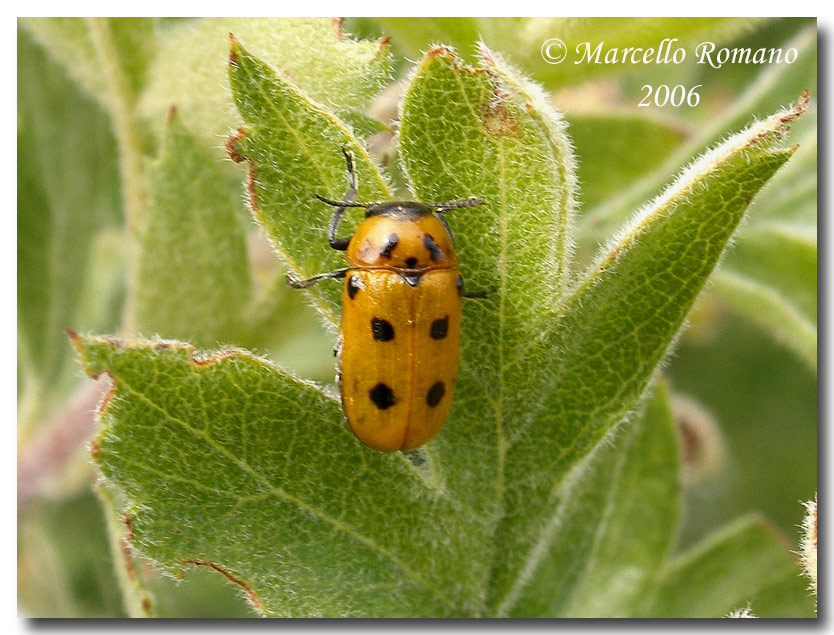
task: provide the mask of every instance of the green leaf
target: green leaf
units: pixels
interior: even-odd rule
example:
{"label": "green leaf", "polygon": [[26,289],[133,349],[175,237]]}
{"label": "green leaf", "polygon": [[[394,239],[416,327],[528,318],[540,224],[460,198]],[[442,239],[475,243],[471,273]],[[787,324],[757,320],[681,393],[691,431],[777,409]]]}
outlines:
{"label": "green leaf", "polygon": [[764,618],[773,617],[785,618],[814,617],[814,602],[805,582],[800,576],[800,568],[793,555],[770,526],[755,517],[737,521],[671,561],[660,577],[657,588],[639,615],[640,617],[681,618],[689,617],[708,618],[724,617],[735,609],[750,607],[754,615]]}
{"label": "green leaf", "polygon": [[573,161],[563,122],[538,91],[487,50],[482,51],[482,68],[466,67],[449,49],[439,48],[429,52],[416,71],[404,97],[400,129],[402,162],[419,199],[431,201],[452,200],[474,195],[485,200],[485,206],[449,214],[467,289],[492,292],[485,301],[464,303],[460,374],[453,410],[443,434],[432,443],[431,451],[449,475],[449,486],[481,513],[501,514],[504,454],[513,432],[506,427],[528,416],[546,370],[542,340],[532,335],[547,330],[555,302],[567,284],[574,186]]}
{"label": "green leaf", "polygon": [[535,574],[513,590],[504,602],[514,606],[512,616],[609,617],[630,617],[635,604],[649,588],[671,548],[681,499],[677,428],[670,408],[668,390],[662,381],[655,389],[653,397],[644,405],[640,417],[630,425],[623,424],[611,442],[602,444],[565,478],[558,496],[557,511],[546,531],[553,537],[543,544],[549,551]]}
{"label": "green leaf", "polygon": [[125,618],[117,582],[107,550],[107,537],[101,508],[91,491],[86,490],[78,494],[56,500],[40,501],[19,516],[17,531],[17,565],[18,599],[28,615],[41,617],[72,618]]}
{"label": "green leaf", "polygon": [[[227,143],[234,160],[249,162],[250,169],[247,187],[250,207],[278,251],[295,274],[304,277],[344,267],[343,255],[332,250],[327,244],[326,229],[333,209],[314,198],[316,194],[336,199],[347,189],[345,160],[340,148],[344,147],[352,152],[363,201],[383,200],[390,196],[388,187],[364,148],[346,125],[324,107],[315,103],[295,86],[283,79],[234,40],[229,67],[230,77],[235,102],[247,126]],[[316,306],[330,324],[336,324],[341,295],[341,286],[324,284],[310,290]],[[347,235],[356,222],[348,218],[341,231]]]}
{"label": "green leaf", "polygon": [[554,497],[570,467],[589,453],[637,401],[679,331],[688,312],[742,218],[753,196],[792,153],[774,146],[789,123],[805,109],[803,103],[790,111],[783,111],[739,133],[686,169],[672,186],[645,208],[600,252],[600,256],[562,304],[549,339],[551,347],[550,380],[541,388],[539,412],[510,433],[518,439],[507,451],[507,509],[496,536],[503,549],[493,577],[496,604],[522,577],[535,569],[544,527],[553,514]]}
{"label": "green leaf", "polygon": [[[802,105],[757,123],[699,159],[661,196],[641,210],[602,251],[593,266],[580,276],[570,270],[575,171],[564,123],[537,88],[484,47],[477,68],[466,66],[447,48],[436,48],[418,65],[404,97],[400,128],[402,164],[419,199],[437,202],[475,195],[487,204],[450,214],[468,289],[488,292],[486,300],[465,303],[459,384],[453,412],[443,433],[416,453],[385,455],[362,447],[347,430],[337,401],[329,393],[245,352],[231,350],[208,356],[179,343],[74,338],[88,374],[110,374],[116,387],[102,408],[102,430],[96,442],[98,468],[126,496],[134,547],[172,575],[191,564],[213,567],[244,588],[254,604],[266,615],[454,616],[596,611],[601,603],[619,615],[648,587],[667,552],[676,513],[675,449],[663,390],[649,405],[645,419],[630,418],[755,194],[792,153],[777,144]],[[316,192],[336,199],[346,187],[342,145],[355,156],[361,201],[388,197],[389,187],[350,130],[338,117],[232,40],[230,75],[235,103],[246,125],[226,143],[232,158],[249,163],[248,195],[255,216],[294,272],[305,277],[344,265],[324,240],[331,209],[312,198]],[[308,291],[328,326],[335,325],[340,284],[323,284]],[[562,561],[573,540],[585,541],[590,559]],[[565,593],[541,589],[549,571],[559,572]],[[594,496],[603,503],[586,514],[582,500]],[[651,532],[638,522],[654,513]],[[625,575],[635,584],[617,586]]]}
{"label": "green leaf", "polygon": [[340,21],[323,18],[212,18],[186,22],[172,26],[162,36],[159,52],[150,70],[150,81],[140,103],[140,110],[146,119],[160,125],[172,104],[177,104],[184,125],[212,148],[218,147],[218,139],[239,123],[233,107],[225,63],[228,55],[228,37],[231,32],[254,51],[267,64],[281,73],[282,80],[293,82],[314,100],[337,112],[363,112],[372,98],[390,77],[389,47],[386,41],[371,42],[353,41],[342,32]]}
{"label": "green leaf", "polygon": [[[74,375],[64,331],[68,327],[103,326],[98,322],[77,322],[92,249],[98,232],[119,222],[120,210],[115,144],[106,115],[66,77],[62,68],[50,60],[24,31],[18,31],[18,174],[17,261],[19,348],[24,380],[32,382],[37,409],[49,409],[44,393],[59,391]],[[117,323],[109,322],[104,328],[113,329]]]}
{"label": "green leaf", "polygon": [[321,381],[332,381],[334,374],[333,345],[332,336],[323,329],[317,314],[306,304],[304,295],[288,285],[286,281],[286,271],[282,268],[277,268],[271,278],[266,281],[248,308],[245,319],[246,332],[241,343],[251,350],[269,350],[271,358],[294,375]]}
{"label": "green leaf", "polygon": [[479,604],[485,574],[485,528],[446,494],[430,463],[418,468],[402,454],[383,454],[362,446],[343,425],[339,403],[310,384],[291,377],[262,359],[233,349],[210,357],[199,356],[192,348],[171,342],[130,342],[73,336],[87,374],[108,373],[116,386],[100,410],[102,427],[95,443],[97,469],[123,492],[130,505],[127,515],[133,545],[174,576],[190,565],[209,565],[243,588],[258,611],[275,616],[450,616],[472,614]]}
{"label": "green leaf", "polygon": [[[773,178],[766,187],[765,193],[755,207],[752,215],[755,222],[772,222],[789,225],[796,231],[816,235],[817,227],[817,143],[816,114],[813,110],[814,104],[808,106],[813,111],[808,113],[809,124],[803,121],[810,129],[804,134],[798,135],[792,134],[791,139],[796,141],[798,147],[790,163]],[[792,132],[797,132],[798,124]]]}
{"label": "green leaf", "polygon": [[[103,64],[117,64],[129,83],[128,93],[134,100],[145,86],[149,66],[157,50],[155,18],[96,18],[50,17],[46,18],[23,18],[18,20],[35,38],[94,98],[99,99],[104,106],[108,106],[109,90],[101,68]],[[91,20],[102,20],[112,36],[113,51],[98,51],[90,32]]]}
{"label": "green leaf", "polygon": [[692,159],[725,137],[727,131],[737,129],[753,117],[763,117],[796,100],[806,90],[816,86],[816,29],[810,27],[785,44],[784,48],[793,47],[797,49],[797,61],[793,64],[776,64],[765,67],[754,82],[741,94],[721,116],[715,117],[702,127],[701,132],[682,145],[652,172],[594,208],[586,209],[581,218],[579,240],[585,243],[593,243],[603,240],[626,220],[637,206],[660,191],[669,182],[669,175],[677,173],[682,166],[688,164]]}
{"label": "green leaf", "polygon": [[[374,19],[385,32],[392,35],[394,45],[401,48],[407,57],[416,58],[438,42],[454,45],[467,57],[476,52],[478,43],[482,41],[492,49],[512,52],[511,62],[519,65],[535,79],[553,87],[576,83],[599,76],[633,72],[632,64],[575,63],[583,57],[575,48],[585,42],[590,42],[593,48],[603,42],[602,61],[608,48],[642,47],[656,49],[664,38],[677,38],[675,45],[687,47],[705,38],[720,39],[729,37],[748,28],[755,20],[750,18],[593,18],[491,18],[386,17]],[[567,46],[568,58],[561,64],[550,64],[543,59],[541,49],[544,41],[559,37]]]}
{"label": "green leaf", "polygon": [[368,115],[355,111],[350,111],[339,114],[342,121],[351,127],[355,136],[365,139],[377,133],[384,132],[391,132],[391,129],[384,123]]}
{"label": "green leaf", "polygon": [[770,286],[761,283],[753,279],[722,270],[715,277],[711,291],[731,308],[737,311],[764,329],[791,350],[813,370],[817,369],[817,335],[816,324]]}
{"label": "green leaf", "polygon": [[760,222],[750,224],[743,233],[738,243],[728,256],[724,264],[726,268],[757,280],[766,281],[770,287],[782,295],[791,299],[801,313],[806,316],[811,324],[816,325],[817,303],[816,285],[817,253],[816,235],[798,231],[792,225]]}
{"label": "green leaf", "polygon": [[135,322],[137,331],[190,341],[200,345],[214,345],[220,342],[235,343],[237,335],[243,330],[244,308],[249,299],[250,283],[244,232],[236,206],[213,154],[201,146],[178,120],[174,119],[168,126],[159,158],[148,166],[148,202],[146,210],[146,224],[140,243],[139,269],[135,294]]}
{"label": "green leaf", "polygon": [[686,137],[684,129],[668,120],[617,112],[567,114],[569,131],[576,153],[578,168],[578,180],[581,186],[580,200],[583,208],[592,208],[616,194],[633,182],[650,172],[667,158]]}
{"label": "green leaf", "polygon": [[811,122],[811,130],[799,137],[799,147],[790,163],[769,182],[751,213],[751,223],[741,231],[736,245],[722,264],[713,291],[725,304],[761,327],[779,342],[785,345],[816,372],[817,362],[817,212],[816,117],[811,113],[808,118]]}

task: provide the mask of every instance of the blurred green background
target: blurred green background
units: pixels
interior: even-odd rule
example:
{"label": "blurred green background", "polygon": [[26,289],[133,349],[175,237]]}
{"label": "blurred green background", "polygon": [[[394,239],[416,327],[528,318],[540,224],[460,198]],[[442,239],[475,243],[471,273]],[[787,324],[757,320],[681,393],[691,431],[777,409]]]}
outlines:
{"label": "blurred green background", "polygon": [[[253,300],[238,326],[199,343],[207,346],[231,344],[252,348],[302,376],[323,382],[333,381],[333,334],[326,332],[301,296],[284,286],[281,266],[250,218],[243,197],[244,170],[224,157],[223,138],[237,124],[220,80],[225,72],[226,35],[230,30],[268,51],[267,21],[128,19],[104,21],[111,38],[102,40],[100,21],[38,18],[18,21],[18,600],[22,614],[36,616],[124,616],[104,514],[95,493],[88,452],[96,394],[81,374],[64,330],[133,335],[129,280],[134,256],[124,178],[126,143],[143,163],[158,155],[159,132],[173,103],[210,152],[246,240]],[[451,44],[472,61],[479,38],[542,83],[567,118],[578,158],[581,193],[577,241],[579,258],[589,261],[599,243],[641,204],[658,193],[680,168],[711,143],[798,99],[804,88],[812,94],[809,111],[792,131],[790,140],[803,148],[761,196],[737,241],[738,254],[727,257],[724,269],[750,277],[816,325],[816,21],[812,19],[578,19],[362,18],[344,20],[343,31],[358,38],[392,37],[392,78],[366,113],[394,128],[399,81],[430,44]],[[816,490],[817,420],[816,358],[800,354],[784,333],[759,319],[764,304],[739,309],[719,284],[705,292],[665,369],[674,390],[698,405],[680,414],[697,449],[687,487],[680,545],[687,545],[745,511],[761,511],[796,545],[803,509],[799,502],[813,498]],[[133,569],[153,593],[159,616],[254,616],[235,586],[210,569],[190,569],[181,582],[162,577],[139,560]],[[655,45],[664,37],[677,37],[690,55],[682,65],[552,66],[543,62],[539,48],[548,37],[561,37],[568,45],[587,40],[616,45]],[[693,45],[706,39],[728,47],[797,47],[801,56],[790,66],[727,65],[718,70],[694,64]],[[773,227],[811,240],[805,269],[780,270],[777,256],[756,252],[756,238]],[[645,84],[702,85],[699,107],[637,108]],[[370,146],[406,192],[390,133],[371,136]],[[195,103],[198,84],[217,94],[216,101]],[[120,97],[112,95],[113,76],[127,83]],[[185,338],[174,326],[158,335]],[[210,119],[195,117],[210,108]]]}

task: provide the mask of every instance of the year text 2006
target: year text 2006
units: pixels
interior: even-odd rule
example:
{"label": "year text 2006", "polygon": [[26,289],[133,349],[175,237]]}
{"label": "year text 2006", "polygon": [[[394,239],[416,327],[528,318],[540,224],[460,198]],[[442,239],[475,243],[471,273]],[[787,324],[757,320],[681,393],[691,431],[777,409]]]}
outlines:
{"label": "year text 2006", "polygon": [[638,104],[639,107],[648,107],[652,105],[659,107],[671,106],[676,108],[683,106],[695,107],[700,103],[700,97],[698,90],[703,84],[699,84],[689,88],[683,85],[678,85],[671,87],[665,84],[654,87],[649,84],[644,84],[640,91],[646,93]]}

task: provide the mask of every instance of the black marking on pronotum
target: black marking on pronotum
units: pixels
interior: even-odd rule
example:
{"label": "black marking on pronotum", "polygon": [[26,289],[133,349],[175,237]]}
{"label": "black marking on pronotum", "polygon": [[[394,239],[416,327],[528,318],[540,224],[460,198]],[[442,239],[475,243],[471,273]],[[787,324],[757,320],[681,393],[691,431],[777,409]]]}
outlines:
{"label": "black marking on pronotum", "polygon": [[396,402],[392,389],[384,383],[380,382],[373,387],[369,392],[369,397],[378,409],[384,410],[392,406]]}
{"label": "black marking on pronotum", "polygon": [[434,261],[441,259],[445,256],[430,234],[426,233],[423,240],[424,245],[429,251],[431,260]]}
{"label": "black marking on pronotum", "polygon": [[409,268],[413,268],[417,265],[418,259],[412,256],[406,259],[406,266]]}
{"label": "black marking on pronotum", "polygon": [[437,340],[443,339],[447,337],[448,331],[449,316],[447,314],[444,318],[440,318],[433,321],[430,328],[430,335],[432,339]]}
{"label": "black marking on pronotum", "polygon": [[350,276],[348,280],[348,294],[351,301],[355,297],[358,291],[363,285],[356,276]]}
{"label": "black marking on pronotum", "polygon": [[463,281],[462,276],[458,275],[457,279],[456,280],[456,285],[457,291],[459,296],[461,296],[463,291]]}
{"label": "black marking on pronotum", "polygon": [[423,273],[409,273],[407,274],[401,274],[401,276],[406,282],[408,284],[412,287],[416,287]]}
{"label": "black marking on pronotum", "polygon": [[382,318],[373,317],[371,323],[371,328],[374,340],[383,342],[392,340],[394,337],[394,329],[390,322]]}
{"label": "black marking on pronotum", "polygon": [[387,238],[384,246],[380,251],[380,255],[386,258],[390,258],[392,250],[396,247],[399,242],[399,236],[395,233],[391,233]]}
{"label": "black marking on pronotum", "polygon": [[441,380],[432,385],[427,394],[426,399],[426,403],[431,407],[436,407],[440,402],[445,394],[445,385]]}

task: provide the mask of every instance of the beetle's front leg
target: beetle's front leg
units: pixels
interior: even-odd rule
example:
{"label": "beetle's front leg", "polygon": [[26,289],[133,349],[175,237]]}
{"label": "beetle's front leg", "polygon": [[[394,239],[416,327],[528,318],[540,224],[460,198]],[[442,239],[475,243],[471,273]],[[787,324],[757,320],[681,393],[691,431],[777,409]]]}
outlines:
{"label": "beetle's front leg", "polygon": [[339,223],[344,212],[347,207],[365,207],[365,205],[354,203],[358,193],[356,177],[352,154],[342,147],[342,151],[345,156],[349,189],[347,191],[340,202],[330,201],[319,196],[317,196],[320,200],[337,208],[332,217],[328,229],[328,242],[333,249],[343,251],[347,250],[348,245],[350,241],[350,237],[344,238],[337,238],[336,233]]}

